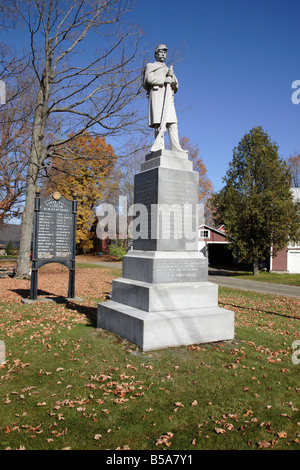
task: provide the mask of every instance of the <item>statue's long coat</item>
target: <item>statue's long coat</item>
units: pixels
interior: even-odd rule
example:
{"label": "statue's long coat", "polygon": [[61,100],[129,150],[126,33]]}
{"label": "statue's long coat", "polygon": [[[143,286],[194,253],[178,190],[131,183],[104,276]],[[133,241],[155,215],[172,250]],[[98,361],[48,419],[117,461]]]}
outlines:
{"label": "statue's long coat", "polygon": [[[147,91],[149,99],[148,120],[149,127],[156,127],[160,124],[161,120],[163,104],[164,103],[165,89],[164,83],[169,69],[164,63],[158,62],[148,63],[145,68],[144,73],[144,79],[143,86]],[[167,110],[167,123],[177,123],[177,118],[174,103],[174,93],[176,93],[178,88],[178,82],[174,74],[173,76],[173,82],[171,85],[172,92],[167,95],[169,97],[168,101],[165,105]]]}

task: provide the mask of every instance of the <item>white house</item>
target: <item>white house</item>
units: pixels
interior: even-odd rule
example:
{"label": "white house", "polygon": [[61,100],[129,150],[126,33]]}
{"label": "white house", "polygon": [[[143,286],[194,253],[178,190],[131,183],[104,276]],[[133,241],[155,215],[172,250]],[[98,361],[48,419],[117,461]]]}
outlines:
{"label": "white house", "polygon": [[[288,246],[284,249],[279,251],[274,258],[270,257],[270,271],[277,272],[284,272],[295,273],[300,274],[300,240],[296,241],[290,239]],[[291,188],[292,193],[295,201],[300,202],[300,188]]]}

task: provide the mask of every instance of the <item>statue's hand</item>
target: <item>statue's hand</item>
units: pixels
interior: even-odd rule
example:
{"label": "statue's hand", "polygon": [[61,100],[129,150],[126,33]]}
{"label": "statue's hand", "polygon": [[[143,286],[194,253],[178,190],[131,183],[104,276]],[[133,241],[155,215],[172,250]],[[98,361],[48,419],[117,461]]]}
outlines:
{"label": "statue's hand", "polygon": [[173,82],[173,78],[168,76],[165,78],[165,84],[172,84]]}

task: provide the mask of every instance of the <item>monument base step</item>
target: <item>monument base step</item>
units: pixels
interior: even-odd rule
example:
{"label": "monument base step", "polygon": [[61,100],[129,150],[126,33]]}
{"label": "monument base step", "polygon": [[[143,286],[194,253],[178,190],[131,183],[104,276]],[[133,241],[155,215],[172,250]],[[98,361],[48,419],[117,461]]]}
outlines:
{"label": "monument base step", "polygon": [[116,302],[134,307],[148,312],[178,310],[184,309],[186,310],[195,308],[214,307],[218,306],[218,285],[210,282],[194,282],[172,283],[149,283],[141,281],[133,281],[129,279],[120,278],[112,281],[112,299]]}
{"label": "monument base step", "polygon": [[143,351],[149,351],[171,347],[220,341],[231,340],[234,338],[234,312],[218,307],[209,307],[194,309],[186,309],[158,312],[146,312],[142,310],[113,301],[114,300],[98,304],[97,319],[97,327],[111,332],[117,334],[135,344]]}

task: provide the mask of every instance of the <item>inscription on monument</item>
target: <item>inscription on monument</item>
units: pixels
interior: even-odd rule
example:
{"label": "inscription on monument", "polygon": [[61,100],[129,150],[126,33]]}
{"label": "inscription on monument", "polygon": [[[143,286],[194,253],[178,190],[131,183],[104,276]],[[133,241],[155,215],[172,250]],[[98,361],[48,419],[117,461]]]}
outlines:
{"label": "inscription on monument", "polygon": [[142,211],[139,215],[138,220],[139,224],[146,228],[147,238],[150,239],[151,237],[151,229],[152,223],[151,219],[152,213],[151,206],[157,203],[156,194],[157,196],[157,185],[158,179],[157,170],[148,172],[142,173],[135,177],[134,192],[134,204],[141,204],[145,207],[146,211]]}
{"label": "inscription on monument", "polygon": [[170,176],[164,175],[160,176],[160,183],[162,186],[160,202],[162,203],[175,204],[182,204],[195,203],[195,192],[193,182],[189,179],[187,179],[180,171],[180,175],[176,172],[174,170]]}
{"label": "inscription on monument", "polygon": [[172,249],[176,251],[197,249],[197,217],[198,195],[198,181],[199,177],[197,173],[188,171],[160,167],[139,173],[135,178],[135,195],[134,200],[135,204],[142,204],[146,210],[136,216],[136,227],[140,223],[145,229],[138,238],[134,240],[134,249],[155,250]]}
{"label": "inscription on monument", "polygon": [[187,259],[189,260],[179,259],[175,260],[169,259],[164,260],[155,260],[154,265],[154,272],[155,282],[191,282],[195,281],[206,280],[206,269],[207,267],[206,260],[195,260]]}

